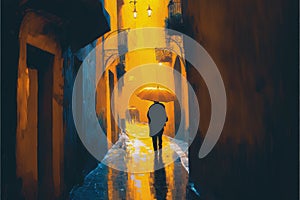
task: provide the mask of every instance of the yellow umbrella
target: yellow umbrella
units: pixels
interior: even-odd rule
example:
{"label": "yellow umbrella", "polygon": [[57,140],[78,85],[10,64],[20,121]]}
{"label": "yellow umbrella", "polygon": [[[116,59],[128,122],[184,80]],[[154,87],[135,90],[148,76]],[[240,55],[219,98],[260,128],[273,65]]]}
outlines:
{"label": "yellow umbrella", "polygon": [[159,86],[155,87],[149,86],[140,90],[137,94],[138,97],[144,100],[156,101],[163,102],[168,102],[173,101],[176,99],[176,95],[170,90],[164,87]]}

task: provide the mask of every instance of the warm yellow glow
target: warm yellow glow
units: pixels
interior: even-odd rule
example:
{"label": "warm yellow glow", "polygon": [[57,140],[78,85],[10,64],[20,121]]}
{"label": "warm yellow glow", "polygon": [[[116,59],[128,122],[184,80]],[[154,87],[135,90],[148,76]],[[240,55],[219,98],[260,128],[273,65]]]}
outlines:
{"label": "warm yellow glow", "polygon": [[133,12],[133,17],[136,18],[137,18],[137,14],[136,7]]}
{"label": "warm yellow glow", "polygon": [[152,13],[152,10],[149,4],[147,11],[148,15],[148,17],[151,17]]}
{"label": "warm yellow glow", "polygon": [[[153,85],[150,84],[142,86],[132,93],[129,102],[128,108],[132,106],[139,110],[140,122],[130,124],[126,122],[126,129],[128,132],[131,143],[126,146],[126,168],[131,169],[135,167],[142,169],[149,168],[154,169],[155,160],[152,148],[152,141],[149,136],[149,132],[147,114],[148,109],[153,102],[141,99],[137,96],[137,92],[144,87],[150,87],[157,86],[156,82],[163,80],[174,84],[174,77],[169,75],[163,66],[174,67],[175,54],[172,58],[172,62],[167,63],[156,60],[156,54],[154,49],[132,50],[132,44],[142,46],[148,41],[148,37],[144,35],[134,35],[129,29],[128,34],[128,52],[125,56],[125,70],[128,72],[133,69],[140,66],[151,63],[155,64],[156,68],[154,67],[149,71],[142,70],[138,75],[125,75],[124,80],[124,85],[132,83],[140,79],[151,78],[153,81]],[[105,0],[105,5],[111,17],[111,31],[130,28],[131,29],[147,27],[165,27],[165,20],[168,16],[168,6],[169,0],[149,1],[138,1],[138,3],[133,3],[136,1],[123,1],[123,5],[118,8],[116,1]],[[129,173],[127,177],[126,188],[126,199],[141,199],[143,200],[156,198],[155,193],[155,172],[149,173]],[[170,147],[170,142],[166,135],[170,136],[174,136],[175,123],[174,122],[174,102],[164,103],[169,120],[166,124],[165,131],[163,138],[163,148],[165,148],[162,155],[162,159],[164,163],[171,163],[172,158],[168,155],[173,151]],[[165,169],[166,199],[175,199],[171,191],[175,189],[174,172],[174,164],[169,164]],[[116,187],[113,183],[118,181],[116,178],[120,172],[109,169],[108,176],[108,183],[109,199],[121,199],[120,194],[120,188]],[[152,41],[158,48],[166,46],[165,35],[159,35]],[[106,106],[107,128],[111,129],[110,118],[110,97],[106,96],[107,98]],[[137,162],[134,157],[144,157],[150,158],[143,162]],[[182,96],[187,96],[186,85],[183,89]],[[111,130],[108,129],[108,137],[112,136]],[[108,95],[109,88],[107,83],[106,94]],[[182,75],[186,76],[183,66]],[[116,63],[110,65],[112,70]],[[108,81],[107,75],[105,80]],[[123,118],[122,115],[117,117]]]}
{"label": "warm yellow glow", "polygon": [[[139,13],[136,19],[132,18],[132,6],[129,2],[125,1],[121,11],[122,17],[122,23],[124,28],[130,28],[155,27],[165,27],[165,19],[168,15],[168,10],[167,6],[169,1],[167,0],[162,0],[160,1],[140,1],[136,4],[136,8]],[[153,49],[147,49],[136,51],[131,51],[131,46],[129,45],[128,48],[130,52],[126,54],[126,71],[128,71],[135,67],[150,63],[159,63],[156,59],[155,50]],[[142,100],[135,95],[131,95],[130,105],[134,105],[139,109],[141,121],[147,122],[147,111],[149,107],[153,102],[149,101]],[[129,43],[133,42],[139,45],[143,45],[146,39],[147,41],[147,37],[140,35],[132,35],[129,30],[128,37]],[[159,36],[153,41],[159,47],[165,45],[164,36]],[[153,76],[155,82],[155,72],[152,74],[146,73],[142,76]],[[173,103],[167,103],[166,107],[172,106]],[[144,77],[135,77],[133,78],[142,78]],[[164,73],[163,71],[158,73]],[[133,77],[132,77],[130,78],[132,81]],[[171,113],[168,114],[171,115]]]}
{"label": "warm yellow glow", "polygon": [[[110,15],[111,19],[112,32],[121,29],[131,29],[147,27],[165,27],[165,20],[168,16],[168,6],[169,0],[153,1],[123,1],[123,4],[118,4],[109,0],[105,0],[105,6]],[[128,46],[128,52],[125,56],[125,69],[127,72],[137,67],[151,63],[156,63],[160,66],[167,66],[174,67],[176,55],[172,54],[172,62],[160,62],[156,57],[155,49],[147,49],[137,50],[133,49],[133,46],[142,46],[149,41],[147,36],[135,34],[129,30],[127,42]],[[153,72],[146,71],[141,73],[139,76],[130,76],[124,78],[124,85],[135,81],[138,79],[144,79],[144,77],[153,77],[153,82],[160,81],[157,77],[158,74],[163,76],[164,81],[168,81],[170,83],[174,83],[174,76],[168,76],[166,72],[162,68],[157,71],[153,70]],[[130,98],[129,106],[135,106],[140,112],[140,118],[142,122],[147,122],[147,113],[148,109],[153,102],[145,100],[142,100],[133,93]],[[175,125],[174,110],[174,102],[165,103],[167,113],[169,120],[164,131],[170,136],[174,136]],[[151,41],[158,49],[166,46],[165,34],[161,35],[158,35]],[[187,107],[188,99],[187,100],[188,93],[185,85],[177,88],[181,88],[182,90],[180,98],[184,101],[184,106]],[[178,44],[170,42],[171,48],[183,55],[182,47],[178,47]],[[109,111],[107,112],[107,129],[111,128]],[[187,109],[185,109],[184,114],[187,120],[185,120],[186,128],[188,127],[188,116]],[[181,39],[174,36],[173,40],[180,44]],[[181,72],[183,76],[186,76],[185,68],[183,66]],[[118,117],[121,119],[125,117],[125,113],[121,113]],[[110,135],[110,130],[108,130],[108,135]],[[109,106],[108,101],[106,106]],[[109,107],[105,108],[108,111]],[[118,94],[116,98],[118,100]]]}
{"label": "warm yellow glow", "polygon": [[[131,169],[137,167],[144,169],[150,169],[154,170],[154,168],[157,162],[169,163],[172,159],[170,155],[175,153],[171,146],[171,142],[167,137],[163,136],[163,152],[160,152],[160,154],[155,156],[152,149],[152,142],[151,138],[147,137],[138,139],[135,138],[140,136],[140,132],[146,133],[148,130],[148,126],[144,124],[139,123],[135,124],[127,124],[128,131],[135,134],[129,136],[129,141],[130,141],[126,147],[127,162],[125,163],[127,169]],[[174,173],[174,164],[166,165],[165,168],[158,171],[142,173],[128,173],[127,177],[126,188],[126,199],[142,199],[140,200],[157,199],[157,190],[165,187],[166,189],[164,191],[160,191],[161,195],[165,195],[166,199],[174,199],[173,194],[175,186]],[[120,195],[120,189],[124,188],[115,187],[114,182],[118,181],[117,177],[120,175],[118,171],[109,168],[108,179],[108,183],[109,199],[121,199]],[[141,157],[145,157],[143,162],[134,159],[135,156]],[[186,185],[184,177],[182,181],[183,188]]]}

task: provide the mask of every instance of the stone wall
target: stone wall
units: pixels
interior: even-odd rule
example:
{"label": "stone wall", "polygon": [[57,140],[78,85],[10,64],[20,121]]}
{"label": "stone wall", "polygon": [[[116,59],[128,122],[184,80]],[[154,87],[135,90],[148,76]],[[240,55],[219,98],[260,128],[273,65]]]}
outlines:
{"label": "stone wall", "polygon": [[[37,70],[28,64],[29,57],[27,53],[29,45],[47,54],[51,54],[54,59],[50,73],[53,77],[53,84],[43,83],[52,87],[48,90],[41,90],[48,98],[48,103],[40,108],[48,107],[52,109],[47,116],[51,116],[51,127],[48,127],[49,144],[44,137],[45,145],[49,151],[44,151],[52,158],[40,160],[41,165],[51,167],[44,179],[54,187],[49,185],[47,192],[42,192],[46,197],[39,198],[58,198],[68,194],[70,188],[81,181],[88,171],[96,166],[96,162],[83,146],[77,136],[73,121],[70,103],[74,79],[80,62],[74,58],[74,51],[81,48],[104,33],[109,30],[107,14],[99,1],[94,1],[95,5],[84,7],[93,10],[95,15],[79,15],[76,9],[82,10],[82,6],[72,6],[72,12],[66,1],[61,6],[49,5],[49,2],[42,2],[42,5],[29,4],[24,6],[18,1],[3,1],[3,23],[2,48],[6,50],[2,52],[1,80],[2,94],[2,106],[1,149],[2,174],[1,183],[1,199],[36,199],[38,195],[38,189],[41,181],[38,175],[39,166],[38,157],[41,152],[37,150],[44,145],[38,144],[37,126],[38,122],[37,111],[39,82]],[[68,18],[72,20],[72,26],[78,28],[84,23],[86,28],[91,28],[92,35],[88,35],[90,31],[83,31],[76,35],[71,30]],[[66,33],[71,34],[76,42],[72,43],[70,38],[66,38]],[[82,19],[77,22],[72,13]],[[69,12],[65,15],[64,6],[67,6]],[[36,56],[32,56],[40,61],[43,59]],[[29,5],[32,9],[27,9]]]}
{"label": "stone wall", "polygon": [[195,90],[200,103],[201,117],[200,125],[197,136],[190,148],[190,177],[205,199],[297,199],[298,193],[298,65],[298,2],[278,0],[272,1],[247,0],[243,1],[235,0],[219,0],[215,1],[203,0],[183,1],[183,16],[187,33],[202,45],[208,52],[218,67],[225,85],[227,96],[227,114],[224,129],[218,142],[210,154],[205,158],[200,160],[198,156],[199,148],[207,130],[210,118],[210,100],[206,86],[201,77],[192,66],[187,67],[188,78]]}
{"label": "stone wall", "polygon": [[[76,52],[72,52],[70,48],[65,51],[63,55],[64,59],[64,72],[63,70],[64,78],[64,124],[65,128],[64,149],[64,167],[65,190],[64,196],[68,198],[68,194],[75,185],[79,185],[83,183],[84,178],[90,170],[94,169],[97,165],[97,161],[86,149],[82,143],[78,135],[74,122],[72,110],[72,99],[74,82],[77,75],[78,71],[81,66],[84,59],[87,55],[93,48],[93,45],[90,44]],[[84,87],[81,87],[82,91]],[[87,128],[87,134],[89,131]],[[88,88],[91,90],[92,88]],[[88,112],[89,114],[92,112]]]}
{"label": "stone wall", "polygon": [[17,98],[16,97],[18,62],[19,51],[18,34],[17,28],[20,26],[20,20],[16,13],[18,5],[18,1],[2,1],[2,21],[1,26],[2,30],[1,37],[1,47],[4,51],[1,51],[1,89],[2,93],[1,98],[1,199],[17,199],[20,197],[21,183],[22,185],[20,178],[17,182],[16,175],[16,149],[15,151],[16,143],[16,124],[17,118],[16,114],[17,110],[16,103]]}
{"label": "stone wall", "polygon": [[[63,99],[62,54],[62,52],[57,31],[61,29],[53,24],[60,24],[51,16],[44,13],[28,12],[24,17],[20,29],[19,37],[20,45],[18,75],[17,98],[17,114],[18,118],[17,123],[16,149],[17,169],[17,176],[22,179],[22,194],[28,198],[35,199],[37,196],[37,191],[38,185],[47,184],[49,193],[54,196],[59,196],[62,188],[61,180],[62,182],[63,146],[63,119],[62,121]],[[29,45],[53,57],[52,63],[44,63],[39,56],[39,54],[32,55],[32,58],[29,57]],[[50,91],[41,91],[44,80],[37,79],[48,79],[49,75],[53,77],[53,82],[49,87]],[[39,113],[47,107],[49,107],[49,117],[44,116],[44,118],[40,115],[46,115],[46,113]],[[50,69],[46,77],[39,77],[48,66]],[[48,173],[54,176],[50,178],[43,173],[44,167],[48,169]],[[49,145],[42,145],[41,143],[47,136]],[[45,92],[49,94],[44,100],[38,101]],[[30,60],[36,62],[36,66],[31,66]],[[56,30],[50,27],[56,27]],[[51,128],[49,131],[48,124]],[[48,32],[44,31],[48,28]],[[49,160],[48,165],[46,160]],[[48,105],[45,105],[46,101]],[[46,157],[40,156],[45,155]]]}

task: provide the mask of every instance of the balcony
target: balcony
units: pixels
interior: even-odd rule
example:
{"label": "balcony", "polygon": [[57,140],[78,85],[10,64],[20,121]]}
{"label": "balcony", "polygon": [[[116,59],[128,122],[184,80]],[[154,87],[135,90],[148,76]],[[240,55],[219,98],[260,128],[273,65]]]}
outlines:
{"label": "balcony", "polygon": [[176,1],[170,0],[169,4],[168,5],[168,18],[166,18],[165,23],[165,27],[169,29],[172,29],[179,32],[183,32],[184,31],[184,27],[181,8],[181,3],[180,1]]}

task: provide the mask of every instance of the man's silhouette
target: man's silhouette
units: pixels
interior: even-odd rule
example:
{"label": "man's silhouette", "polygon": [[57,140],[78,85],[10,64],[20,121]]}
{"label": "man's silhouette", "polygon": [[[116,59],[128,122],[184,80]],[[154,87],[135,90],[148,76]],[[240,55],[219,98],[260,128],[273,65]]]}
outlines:
{"label": "man's silhouette", "polygon": [[153,102],[155,103],[150,106],[147,114],[149,127],[150,131],[149,135],[152,137],[153,148],[155,152],[157,149],[157,139],[159,143],[159,149],[163,148],[162,147],[162,137],[164,129],[165,124],[168,120],[168,118],[166,114],[165,107],[163,104],[157,101],[155,101]]}

